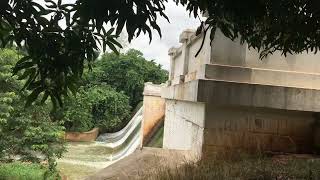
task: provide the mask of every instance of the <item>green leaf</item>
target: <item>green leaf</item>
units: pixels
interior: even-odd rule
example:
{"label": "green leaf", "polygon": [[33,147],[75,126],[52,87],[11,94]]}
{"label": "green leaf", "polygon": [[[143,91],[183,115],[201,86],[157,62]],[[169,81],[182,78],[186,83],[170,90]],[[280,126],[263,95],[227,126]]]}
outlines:
{"label": "green leaf", "polygon": [[27,100],[25,106],[26,108],[32,105],[33,102],[38,98],[39,94],[45,90],[45,88],[43,87],[39,87],[35,89],[34,89],[32,93],[27,97]]}
{"label": "green leaf", "polygon": [[42,104],[44,104],[48,98],[50,93],[47,91],[46,90],[42,98],[41,103]]}
{"label": "green leaf", "polygon": [[28,68],[30,69],[26,69],[23,74],[18,77],[18,80],[21,80],[26,78],[32,74],[33,74],[37,71],[36,70],[35,68]]}

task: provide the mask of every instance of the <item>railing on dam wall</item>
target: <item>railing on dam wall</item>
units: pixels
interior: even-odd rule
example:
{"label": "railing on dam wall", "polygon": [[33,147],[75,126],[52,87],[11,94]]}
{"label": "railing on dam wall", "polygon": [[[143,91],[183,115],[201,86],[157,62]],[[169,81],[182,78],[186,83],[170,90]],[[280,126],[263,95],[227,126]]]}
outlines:
{"label": "railing on dam wall", "polygon": [[210,33],[207,33],[205,39],[203,33],[197,36],[194,30],[187,29],[181,33],[179,40],[181,44],[180,47],[174,47],[170,49],[168,53],[170,57],[170,69],[168,86],[180,84],[199,79],[211,79],[225,81],[235,81],[243,83],[262,84],[295,87],[300,87],[316,89],[320,89],[320,64],[319,62],[320,54],[309,53],[305,52],[283,56],[279,50],[261,60],[258,51],[248,47],[247,43],[241,44],[239,39],[232,41],[224,36],[218,28],[214,36],[214,41],[210,42]]}

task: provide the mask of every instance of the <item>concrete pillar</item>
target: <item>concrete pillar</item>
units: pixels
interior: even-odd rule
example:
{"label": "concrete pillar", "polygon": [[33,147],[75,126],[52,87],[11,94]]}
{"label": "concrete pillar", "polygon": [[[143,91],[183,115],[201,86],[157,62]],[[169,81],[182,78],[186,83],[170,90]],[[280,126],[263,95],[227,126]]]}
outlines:
{"label": "concrete pillar", "polygon": [[189,58],[189,48],[188,43],[190,40],[191,36],[195,33],[194,30],[188,29],[184,31],[181,34],[179,38],[179,42],[182,43],[182,47],[183,69],[183,75],[184,75],[188,74]]}
{"label": "concrete pillar", "polygon": [[174,61],[177,50],[176,48],[170,48],[168,52],[168,54],[170,57],[170,68],[169,77],[169,81],[172,81],[174,79],[174,75],[175,65]]}

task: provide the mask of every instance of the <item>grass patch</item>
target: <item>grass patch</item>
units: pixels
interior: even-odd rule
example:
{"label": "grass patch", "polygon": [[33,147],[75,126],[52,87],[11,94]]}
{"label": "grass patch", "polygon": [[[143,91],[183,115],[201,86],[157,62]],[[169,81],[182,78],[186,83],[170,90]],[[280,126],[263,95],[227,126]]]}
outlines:
{"label": "grass patch", "polygon": [[[38,164],[33,164],[17,162],[13,162],[15,163],[6,163],[0,164],[0,180],[40,180],[44,179],[45,171],[46,173],[46,168]],[[48,178],[50,179],[54,179],[53,176],[52,178]]]}
{"label": "grass patch", "polygon": [[151,139],[150,142],[145,146],[149,147],[162,148],[163,146],[163,138],[164,130],[164,126],[161,126],[161,129],[160,127]]}
{"label": "grass patch", "polygon": [[259,156],[239,155],[235,158],[216,158],[208,160],[203,160],[196,163],[187,163],[179,167],[173,168],[161,168],[155,172],[153,172],[147,176],[143,176],[139,179],[166,180],[222,180],[226,179],[231,180],[320,180],[320,159],[287,158],[281,159]]}

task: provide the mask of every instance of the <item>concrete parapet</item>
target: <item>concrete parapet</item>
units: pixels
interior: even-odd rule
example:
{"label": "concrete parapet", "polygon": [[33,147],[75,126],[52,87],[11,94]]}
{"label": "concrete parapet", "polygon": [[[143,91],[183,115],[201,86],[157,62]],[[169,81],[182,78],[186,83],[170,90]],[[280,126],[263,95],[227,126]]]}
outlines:
{"label": "concrete parapet", "polygon": [[193,35],[195,34],[195,30],[189,29],[184,30],[180,35],[179,40],[180,43],[185,43],[189,41],[192,36]]}

